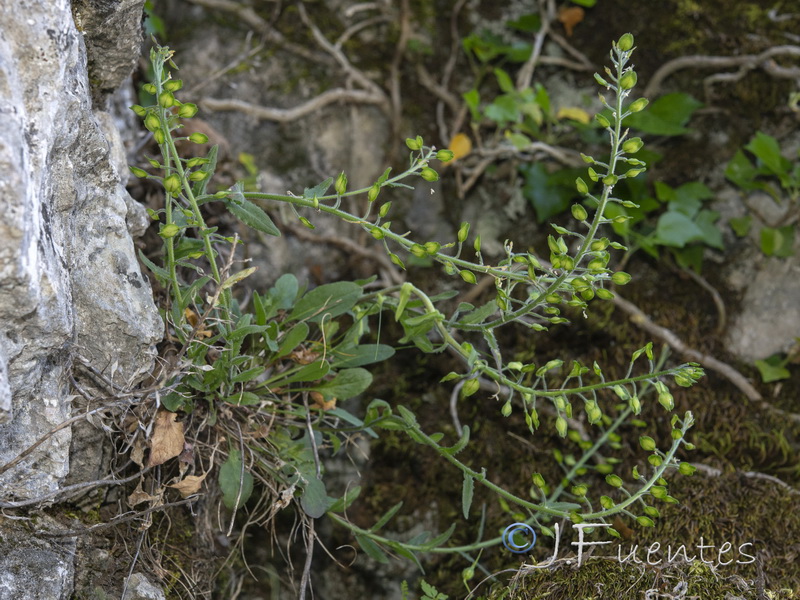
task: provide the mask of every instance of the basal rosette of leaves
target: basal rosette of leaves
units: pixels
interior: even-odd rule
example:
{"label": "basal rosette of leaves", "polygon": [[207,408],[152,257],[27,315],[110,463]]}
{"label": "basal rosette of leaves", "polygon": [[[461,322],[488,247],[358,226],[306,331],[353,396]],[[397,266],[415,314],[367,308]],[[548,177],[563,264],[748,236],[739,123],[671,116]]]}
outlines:
{"label": "basal rosette of leaves", "polygon": [[[387,561],[387,551],[417,562],[420,552],[465,553],[502,543],[496,536],[460,547],[446,545],[457,524],[438,535],[424,533],[402,542],[380,532],[403,507],[396,503],[368,530],[349,522],[345,512],[361,491],[353,486],[340,498],[331,498],[325,484],[324,458],[342,451],[349,436],[357,432],[377,438],[383,430],[400,430],[463,473],[462,514],[469,519],[474,487],[483,485],[548,535],[552,519],[605,523],[615,515],[626,514],[643,526],[653,525],[658,502],[672,502],[665,477],[675,469],[690,475],[693,468],[676,457],[693,422],[692,414],[672,414],[674,404],[668,383],[689,388],[703,372],[693,363],[668,368],[649,343],[632,355],[625,378],[608,380],[601,366],[551,359],[535,364],[506,359],[495,332],[506,325],[525,328],[531,335],[568,320],[565,314],[589,310],[591,301],[613,297],[612,285],[626,285],[631,275],[610,269],[610,250],[625,250],[600,232],[629,218],[624,215],[609,216],[609,207],[626,205],[613,194],[616,186],[646,169],[643,161],[632,156],[642,148],[641,139],[629,136],[623,121],[646,108],[648,100],[630,98],[638,77],[630,65],[634,37],[627,33],[612,45],[611,67],[594,77],[609,97],[602,100],[608,112],[596,115],[612,147],[607,163],[583,154],[587,169],[573,184],[582,201],[571,207],[580,232],[553,225],[548,258],[517,251],[509,242],[496,264],[484,260],[479,237],[470,238],[470,224],[462,223],[454,241],[417,240],[393,227],[387,189],[410,188],[409,181],[436,181],[435,161],[451,160],[452,152],[427,146],[421,137],[407,139],[409,167],[395,176],[389,168],[371,186],[350,191],[344,172],[296,194],[278,195],[246,191],[242,184],[213,192],[209,189],[216,168],[216,148],[203,157],[182,157],[175,148],[178,141],[206,143],[205,135],[183,133],[184,122],[196,115],[197,106],[177,99],[183,83],[171,77],[172,51],[158,45],[151,51],[154,79],[145,90],[157,100],[153,106],[133,106],[158,145],[161,157],[149,159],[150,172],[133,166],[133,174],[160,182],[165,192],[164,208],[149,211],[163,240],[162,265],[142,255],[142,260],[168,292],[168,302],[162,307],[168,339],[175,351],[161,402],[168,411],[181,411],[225,434],[215,444],[218,489],[227,508],[246,511],[253,496],[272,494],[273,507],[294,506],[306,520],[327,516],[352,532],[357,544],[373,559]],[[336,403],[368,392],[372,377],[365,366],[393,358],[394,346],[411,344],[425,354],[449,350],[461,359],[462,369],[446,376],[443,385],[458,385],[462,399],[476,395],[483,382],[492,382],[498,390],[498,419],[522,410],[532,437],[540,425],[540,411],[551,415],[561,438],[580,438],[582,453],[559,482],[547,482],[530,466],[535,489],[525,498],[494,484],[491,472],[456,457],[471,442],[468,426],[455,441],[424,431],[412,410],[393,402],[374,399],[359,417]],[[321,212],[367,231],[401,270],[406,254],[427,259],[440,268],[442,276],[470,286],[486,276],[494,282],[494,298],[482,305],[448,303],[457,292],[430,294],[411,281],[377,291],[364,288],[370,281],[334,282],[309,289],[286,273],[266,292],[253,291],[246,309],[232,291],[253,272],[253,267],[235,270],[234,252],[238,239],[207,225],[202,207],[216,201],[245,225],[272,236],[281,234],[264,208],[271,203],[287,203],[300,223],[309,228]],[[600,484],[585,465],[602,450],[612,452],[620,440],[619,427],[640,413],[643,402],[656,401],[670,414],[671,445],[660,450],[649,435],[638,439],[647,461],[631,473],[616,473],[613,461],[605,463]],[[404,337],[389,344],[367,341],[375,317],[385,311],[402,325]],[[363,215],[342,210],[341,200],[352,195],[366,199]],[[588,425],[589,439],[577,434],[576,422]]]}

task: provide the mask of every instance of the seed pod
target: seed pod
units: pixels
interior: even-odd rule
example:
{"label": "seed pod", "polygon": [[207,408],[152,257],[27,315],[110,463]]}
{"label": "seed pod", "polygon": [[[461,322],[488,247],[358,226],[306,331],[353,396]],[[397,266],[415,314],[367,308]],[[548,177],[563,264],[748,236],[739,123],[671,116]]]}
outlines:
{"label": "seed pod", "polygon": [[[574,204],[571,208],[572,215],[576,220],[580,221],[584,221],[588,218],[588,214],[585,208],[579,204]],[[578,181],[582,181],[579,177]]]}
{"label": "seed pod", "polygon": [[655,525],[654,524],[653,520],[646,516],[639,516],[636,520],[641,526],[646,527],[652,527]]}
{"label": "seed pod", "polygon": [[427,254],[432,255],[436,254],[442,246],[437,242],[428,242],[423,245]]}
{"label": "seed pod", "polygon": [[144,125],[146,129],[153,132],[160,128],[160,121],[158,117],[155,113],[151,112],[144,118]]}
{"label": "seed pod", "polygon": [[607,510],[608,510],[614,507],[615,505],[614,501],[609,497],[607,496],[601,496],[600,499],[600,503],[603,508]]}
{"label": "seed pod", "polygon": [[603,127],[605,128],[610,127],[610,122],[605,116],[598,112],[595,116],[595,120]]}
{"label": "seed pod", "polygon": [[202,133],[196,132],[191,134],[188,139],[192,142],[198,144],[204,144],[208,142],[208,136]]}
{"label": "seed pod", "polygon": [[369,203],[374,202],[380,192],[381,188],[380,184],[376,183],[369,189],[368,195],[368,199]]}
{"label": "seed pod", "polygon": [[414,244],[410,247],[409,251],[411,254],[419,258],[427,256],[427,253],[424,247],[419,244]]}
{"label": "seed pod", "polygon": [[607,174],[602,180],[603,184],[607,186],[612,186],[616,184],[620,178],[616,175],[612,174]]}
{"label": "seed pod", "polygon": [[475,275],[473,272],[466,270],[462,270],[458,273],[464,281],[471,284],[476,284],[477,280]]}
{"label": "seed pod", "polygon": [[503,417],[509,417],[512,413],[512,405],[510,401],[507,401],[503,406],[501,409],[501,413]]}
{"label": "seed pod", "polygon": [[674,409],[674,399],[672,395],[669,391],[659,393],[658,397],[658,401],[666,410],[670,411]]}
{"label": "seed pod", "polygon": [[141,178],[147,177],[148,176],[147,172],[140,168],[129,166],[129,170],[131,171],[134,176]]}
{"label": "seed pod", "polygon": [[171,108],[175,103],[175,99],[172,93],[168,91],[163,91],[158,97],[158,104],[163,108]]}
{"label": "seed pod", "polygon": [[389,256],[390,260],[397,266],[405,270],[405,266],[402,260],[396,255],[390,252]]}
{"label": "seed pod", "polygon": [[565,438],[568,430],[568,426],[567,422],[563,417],[559,416],[556,421],[556,429],[561,438]]}
{"label": "seed pod", "polygon": [[474,394],[478,391],[480,387],[480,383],[477,378],[473,378],[465,381],[460,391],[462,399],[468,397]]}
{"label": "seed pod", "polygon": [[610,84],[597,73],[594,73],[594,78],[598,84],[607,88],[609,88]]}
{"label": "seed pod", "polygon": [[346,175],[343,171],[337,177],[334,186],[335,190],[338,195],[343,195],[346,191],[348,180]]}
{"label": "seed pod", "polygon": [[461,243],[465,242],[468,236],[470,228],[470,224],[467,222],[462,222],[458,231],[457,236],[458,242]]}
{"label": "seed pod", "polygon": [[681,474],[685,476],[689,476],[693,475],[696,471],[696,467],[689,463],[685,462],[681,462],[678,469]]}
{"label": "seed pod", "polygon": [[481,237],[482,236],[478,235],[475,240],[473,244],[473,247],[476,253],[479,253],[481,249]]}
{"label": "seed pod", "polygon": [[633,88],[637,84],[638,78],[636,72],[632,70],[629,70],[622,75],[619,80],[619,87],[623,90],[628,90]]}
{"label": "seed pod", "polygon": [[379,240],[384,238],[385,237],[385,233],[383,229],[379,227],[373,227],[370,231],[371,235],[376,239]]}
{"label": "seed pod", "polygon": [[618,476],[614,474],[610,474],[606,476],[605,481],[611,486],[616,488],[620,488],[623,483],[622,479]]}
{"label": "seed pod", "polygon": [[649,452],[655,450],[656,444],[653,438],[648,436],[640,436],[639,441],[640,445],[644,450]]}
{"label": "seed pod", "polygon": [[622,150],[629,154],[633,154],[639,151],[643,146],[643,142],[640,137],[635,137],[627,140],[622,144]]}
{"label": "seed pod", "polygon": [[195,182],[204,180],[210,176],[210,172],[202,171],[194,171],[189,175],[188,179]]}
{"label": "seed pod", "polygon": [[300,217],[299,219],[302,224],[306,227],[313,230],[316,227],[305,217]]}
{"label": "seed pod", "polygon": [[165,189],[169,194],[176,195],[180,192],[181,186],[181,181],[180,177],[177,173],[173,173],[164,178],[163,183]]}
{"label": "seed pod", "polygon": [[649,104],[649,100],[646,98],[639,98],[631,103],[628,108],[632,113],[640,112],[642,110]]}
{"label": "seed pod", "polygon": [[163,87],[170,92],[174,92],[180,90],[183,86],[182,80],[169,80],[164,83]]}
{"label": "seed pod", "polygon": [[582,178],[578,177],[575,182],[577,191],[582,195],[588,194],[588,186]]}
{"label": "seed pod", "polygon": [[448,162],[454,158],[454,152],[450,150],[446,149],[441,150],[437,151],[436,158],[442,162]]}
{"label": "seed pod", "polygon": [[380,208],[379,212],[379,216],[382,218],[386,217],[391,207],[392,202],[385,202]]}
{"label": "seed pod", "polygon": [[437,172],[433,169],[429,167],[424,167],[420,173],[422,178],[429,182],[433,182],[438,180],[439,176]]}
{"label": "seed pod", "polygon": [[198,108],[196,104],[190,103],[182,104],[178,111],[179,117],[184,118],[191,118],[195,116],[198,112]]}
{"label": "seed pod", "polygon": [[618,49],[624,52],[630,51],[633,47],[634,41],[634,36],[630,33],[625,33],[618,40],[616,45]]}
{"label": "seed pod", "polygon": [[159,234],[162,238],[166,239],[174,237],[180,230],[179,226],[175,224],[169,224],[163,226],[159,232]]}
{"label": "seed pod", "polygon": [[423,145],[421,136],[417,136],[416,138],[406,138],[405,142],[408,148],[413,151],[417,151],[421,149]]}
{"label": "seed pod", "polygon": [[143,106],[134,104],[130,108],[135,114],[141,118],[145,117],[147,114],[147,110]]}
{"label": "seed pod", "polygon": [[613,283],[617,285],[624,285],[628,283],[632,279],[631,275],[622,271],[618,271],[613,274],[611,278]]}

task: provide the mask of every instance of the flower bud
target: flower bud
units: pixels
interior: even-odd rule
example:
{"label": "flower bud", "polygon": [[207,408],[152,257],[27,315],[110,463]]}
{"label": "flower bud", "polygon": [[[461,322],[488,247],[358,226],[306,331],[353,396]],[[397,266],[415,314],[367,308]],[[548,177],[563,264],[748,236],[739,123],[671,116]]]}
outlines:
{"label": "flower bud", "polygon": [[405,266],[402,260],[396,255],[390,252],[389,257],[392,263],[393,263],[397,266],[405,270]]}
{"label": "flower bud", "polygon": [[614,474],[610,474],[606,476],[605,481],[611,486],[616,488],[620,488],[623,483],[622,479],[618,476]]}
{"label": "flower bud", "polygon": [[658,394],[658,401],[666,410],[670,411],[674,409],[674,399],[672,395],[669,391],[665,391]]}
{"label": "flower bud", "polygon": [[559,416],[556,421],[556,429],[561,438],[565,438],[568,430],[568,426],[567,422],[563,417]]}
{"label": "flower bud", "polygon": [[391,207],[392,202],[385,202],[380,208],[379,212],[379,216],[382,218],[386,217]]}
{"label": "flower bud", "polygon": [[610,122],[603,114],[599,113],[595,114],[595,119],[602,127],[606,128],[610,126]]}
{"label": "flower bud", "polygon": [[129,169],[134,176],[136,177],[143,178],[148,176],[147,172],[140,168],[129,166]]}
{"label": "flower bud", "polygon": [[655,525],[654,524],[653,520],[646,516],[640,516],[636,519],[638,524],[644,527],[652,527]]}
{"label": "flower bud", "polygon": [[137,104],[130,106],[130,108],[135,114],[141,118],[145,117],[147,114],[147,110],[143,107],[140,105],[135,105]]}
{"label": "flower bud", "polygon": [[597,73],[595,73],[594,76],[595,79],[598,84],[607,88],[609,88],[610,84]]}
{"label": "flower bud", "polygon": [[634,41],[634,36],[630,33],[625,33],[618,40],[616,45],[618,49],[624,52],[630,51],[633,47]]}
{"label": "flower bud", "polygon": [[473,247],[476,253],[480,253],[481,247],[481,237],[482,236],[478,235],[475,240],[473,244]]}
{"label": "flower bud", "polygon": [[508,417],[511,415],[512,411],[512,405],[510,401],[507,401],[503,406],[501,409],[501,413],[503,417]]}
{"label": "flower bud", "polygon": [[309,229],[313,230],[316,227],[305,217],[300,217],[299,219],[301,223],[302,224]]}
{"label": "flower bud", "polygon": [[165,82],[163,86],[166,90],[170,92],[174,92],[180,90],[183,86],[182,80],[170,80]]}

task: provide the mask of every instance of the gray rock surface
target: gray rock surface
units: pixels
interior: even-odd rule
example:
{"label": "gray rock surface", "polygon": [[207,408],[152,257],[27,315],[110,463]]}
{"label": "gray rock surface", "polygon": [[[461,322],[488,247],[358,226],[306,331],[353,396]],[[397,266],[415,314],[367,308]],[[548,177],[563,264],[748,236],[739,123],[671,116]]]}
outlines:
{"label": "gray rock surface", "polygon": [[[71,3],[67,0],[0,1],[3,24],[0,34],[0,243],[0,424],[0,465],[6,464],[71,415],[70,367],[78,355],[119,384],[134,383],[151,369],[156,343],[162,336],[162,326],[147,280],[142,277],[136,258],[130,232],[142,232],[142,212],[123,189],[126,173],[124,154],[110,118],[101,111],[105,99],[130,73],[139,54],[142,0],[101,0]],[[65,599],[72,596],[75,545],[67,538],[37,539],[26,526],[17,530],[8,523],[0,538],[0,599]],[[6,503],[56,493],[70,470],[70,431],[67,427],[48,438],[17,465],[0,474],[0,501]],[[90,49],[91,76],[87,71],[87,44]]]}

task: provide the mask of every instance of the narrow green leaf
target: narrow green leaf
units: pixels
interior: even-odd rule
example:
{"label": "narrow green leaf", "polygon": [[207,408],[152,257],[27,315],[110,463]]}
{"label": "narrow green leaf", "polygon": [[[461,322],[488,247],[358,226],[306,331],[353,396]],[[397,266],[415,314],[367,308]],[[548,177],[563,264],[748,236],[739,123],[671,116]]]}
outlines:
{"label": "narrow green leaf", "polygon": [[403,505],[402,500],[392,507],[371,527],[370,526],[369,532],[374,533],[378,531],[389,522],[394,515],[401,509]]}
{"label": "narrow green leaf", "polygon": [[384,564],[388,563],[388,558],[380,547],[371,539],[362,535],[355,535],[356,541],[361,548],[368,556],[377,561]]}
{"label": "narrow green leaf", "polygon": [[246,199],[243,194],[243,187],[241,183],[237,183],[231,189],[231,194],[223,200],[225,207],[244,224],[256,230],[272,236],[281,236],[280,232],[263,209]]}
{"label": "narrow green leaf", "polygon": [[319,184],[311,188],[304,188],[303,198],[307,200],[312,200],[315,198],[320,197],[325,195],[333,182],[333,178],[331,176]]}
{"label": "narrow green leaf", "polygon": [[464,475],[462,490],[462,505],[463,515],[465,519],[469,519],[469,512],[473,498],[474,486],[474,480],[470,475],[465,472]]}
{"label": "narrow green leaf", "polygon": [[206,161],[198,171],[209,175],[195,182],[192,187],[192,192],[195,197],[201,196],[205,194],[208,183],[215,172],[217,161],[218,149],[218,145],[213,145],[206,156],[207,163]]}
{"label": "narrow green leaf", "polygon": [[145,256],[143,252],[139,249],[139,257],[143,264],[155,275],[157,279],[162,285],[166,286],[170,280],[169,272],[165,269],[156,265]]}
{"label": "narrow green leaf", "polygon": [[322,394],[326,399],[335,398],[342,400],[351,398],[361,393],[367,389],[372,382],[372,375],[369,371],[359,368],[343,369],[331,380],[315,387],[314,389]]}
{"label": "narrow green leaf", "polygon": [[352,367],[356,367],[374,363],[381,362],[390,358],[395,354],[395,350],[390,346],[382,344],[363,344],[365,345],[352,346],[344,348],[339,347],[334,350],[334,359],[331,365],[336,368]]}
{"label": "narrow green leaf", "polygon": [[222,283],[221,288],[223,291],[231,287],[249,276],[255,272],[259,268],[254,266],[240,271],[229,277]]}
{"label": "narrow green leaf", "polygon": [[320,286],[306,293],[296,304],[288,320],[309,320],[313,322],[317,322],[323,319],[329,319],[345,313],[352,309],[358,301],[362,293],[362,288],[356,284],[351,282],[342,281]]}
{"label": "narrow green leaf", "polygon": [[336,500],[329,506],[328,510],[336,513],[342,512],[348,508],[356,500],[360,494],[361,490],[361,486],[355,486],[355,487],[347,489],[342,497]]}
{"label": "narrow green leaf", "polygon": [[299,322],[285,335],[284,335],[278,348],[277,357],[282,357],[287,355],[294,351],[300,344],[308,338],[309,326],[304,322]]}

